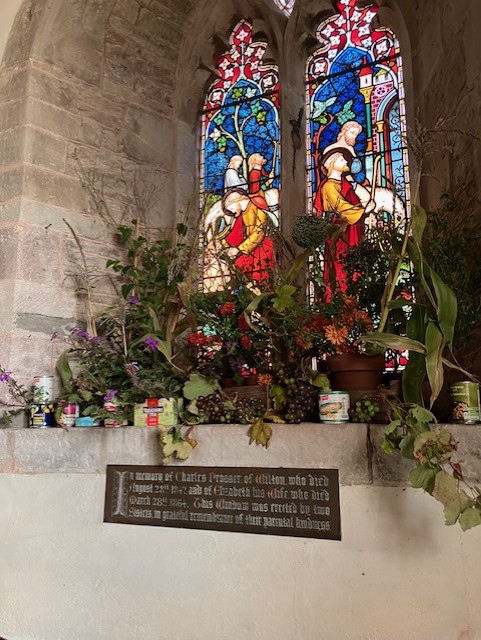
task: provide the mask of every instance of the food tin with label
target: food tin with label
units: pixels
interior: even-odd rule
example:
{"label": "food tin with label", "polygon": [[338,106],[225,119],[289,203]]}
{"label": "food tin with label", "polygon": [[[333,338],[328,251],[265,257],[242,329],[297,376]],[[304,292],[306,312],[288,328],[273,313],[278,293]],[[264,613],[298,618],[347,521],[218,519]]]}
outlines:
{"label": "food tin with label", "polygon": [[43,376],[39,375],[34,377],[33,388],[34,401],[39,404],[52,402],[54,398],[54,380],[53,376]]}
{"label": "food tin with label", "polygon": [[143,427],[176,426],[179,422],[179,416],[182,410],[182,399],[172,398],[147,398],[143,404],[135,404],[134,411],[134,426]]}
{"label": "food tin with label", "polygon": [[62,402],[60,407],[59,422],[62,426],[67,427],[71,427],[75,426],[75,422],[79,415],[79,406],[77,403],[69,402]]}
{"label": "food tin with label", "polygon": [[55,407],[53,403],[41,403],[32,405],[29,417],[29,428],[41,428],[56,427],[55,414]]}
{"label": "food tin with label", "polygon": [[334,423],[349,422],[349,412],[348,414],[350,403],[349,395],[347,392],[339,391],[331,391],[327,392],[319,393],[319,411],[320,421],[324,423]]}
{"label": "food tin with label", "polygon": [[480,422],[480,393],[478,383],[470,381],[463,381],[452,384],[450,389],[451,393],[452,407],[452,417],[454,421],[466,424],[474,424]]}

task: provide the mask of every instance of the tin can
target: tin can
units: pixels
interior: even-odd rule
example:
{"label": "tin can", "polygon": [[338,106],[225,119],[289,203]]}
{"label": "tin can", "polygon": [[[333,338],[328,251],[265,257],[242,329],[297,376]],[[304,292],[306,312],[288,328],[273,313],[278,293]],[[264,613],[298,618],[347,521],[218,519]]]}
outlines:
{"label": "tin can", "polygon": [[67,402],[61,402],[59,421],[62,426],[67,427],[71,427],[75,426],[75,422],[79,415],[79,406],[77,403]]}
{"label": "tin can", "polygon": [[55,414],[55,407],[53,403],[40,403],[32,406],[29,418],[29,428],[41,428],[56,427]]}
{"label": "tin can", "polygon": [[39,404],[52,402],[54,399],[54,380],[53,376],[34,376],[33,389],[34,401]]}
{"label": "tin can", "polygon": [[450,389],[451,393],[452,407],[452,417],[454,421],[466,424],[474,424],[480,422],[480,393],[478,383],[470,381],[463,381],[452,384]]}
{"label": "tin can", "polygon": [[319,393],[319,411],[320,421],[324,423],[332,423],[349,422],[349,414],[348,412],[350,404],[349,394],[342,391],[330,391],[330,392]]}

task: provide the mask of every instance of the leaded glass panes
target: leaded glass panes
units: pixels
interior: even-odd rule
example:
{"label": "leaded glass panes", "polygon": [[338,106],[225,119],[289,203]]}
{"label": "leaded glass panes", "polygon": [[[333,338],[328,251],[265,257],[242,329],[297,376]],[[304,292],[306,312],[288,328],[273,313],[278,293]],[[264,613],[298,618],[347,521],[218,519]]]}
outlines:
{"label": "leaded glass panes", "polygon": [[372,25],[378,9],[374,4],[359,8],[356,0],[337,0],[339,13],[325,20],[319,27],[317,33],[321,46],[308,60],[307,73],[308,206],[308,210],[319,215],[339,216],[349,221],[348,238],[354,244],[362,236],[367,225],[375,225],[387,219],[402,225],[410,203],[402,64],[398,41],[390,29]]}
{"label": "leaded glass panes", "polygon": [[[308,211],[314,215],[325,216],[333,223],[345,226],[341,238],[334,243],[329,240],[324,250],[323,271],[321,278],[324,294],[328,300],[334,284],[342,291],[350,293],[352,282],[345,267],[347,258],[357,248],[362,251],[373,243],[378,244],[376,230],[381,233],[387,229],[403,228],[410,205],[410,198],[402,63],[398,41],[392,31],[373,22],[379,9],[374,3],[360,6],[357,0],[337,0],[338,13],[322,22],[316,31],[320,46],[308,60],[306,78],[306,97],[308,160]],[[391,353],[391,360],[401,363],[403,354]],[[410,268],[406,265],[406,276]]]}
{"label": "leaded glass panes", "polygon": [[276,65],[262,63],[267,43],[253,41],[252,25],[244,19],[235,28],[230,38],[230,49],[215,64],[219,77],[211,86],[207,94],[202,117],[201,187],[201,204],[203,212],[202,251],[204,289],[214,291],[224,287],[231,278],[233,268],[240,269],[258,283],[262,283],[273,263],[274,254],[270,231],[279,226],[279,175],[280,159],[279,136],[279,90],[278,69]]}
{"label": "leaded glass panes", "polygon": [[288,16],[290,15],[293,9],[296,0],[274,0],[275,4]]}

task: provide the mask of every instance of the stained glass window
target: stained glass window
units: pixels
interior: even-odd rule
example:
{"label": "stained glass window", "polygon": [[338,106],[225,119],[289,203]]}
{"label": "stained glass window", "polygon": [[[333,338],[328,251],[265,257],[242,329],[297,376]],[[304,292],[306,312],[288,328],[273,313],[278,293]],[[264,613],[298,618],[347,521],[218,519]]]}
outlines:
{"label": "stained glass window", "polygon": [[275,3],[278,7],[280,9],[288,16],[290,15],[293,9],[296,0],[274,0]]}
{"label": "stained glass window", "polygon": [[[377,240],[386,229],[402,229],[409,214],[410,196],[402,63],[399,44],[393,32],[375,22],[378,7],[373,4],[358,5],[357,0],[337,0],[338,13],[322,22],[316,31],[320,46],[307,61],[306,96],[308,159],[308,211],[315,215],[324,216],[334,223],[347,223],[342,239],[328,242],[321,255],[323,294],[329,300],[334,282],[339,290],[349,293],[362,276],[362,270],[349,273],[348,266],[353,256],[363,259],[365,251],[379,250],[380,244]],[[387,353],[387,369],[403,368],[406,361],[406,353]],[[398,284],[409,292],[410,267],[405,264]],[[376,282],[371,278],[364,288],[371,293]],[[366,303],[374,319],[378,305]]]}
{"label": "stained glass window", "polygon": [[[308,59],[307,73],[308,209],[311,213],[348,221],[346,235],[347,245],[356,245],[368,227],[388,221],[402,226],[410,206],[409,176],[408,171],[403,77],[399,43],[390,29],[373,24],[379,7],[372,5],[358,7],[356,0],[337,0],[338,13],[322,22],[316,34],[322,46]],[[342,269],[336,265],[338,281],[343,278]]]}
{"label": "stained glass window", "polygon": [[235,28],[230,38],[230,49],[217,61],[216,68],[219,76],[209,88],[202,115],[201,186],[201,205],[203,213],[202,236],[203,281],[205,291],[215,291],[221,289],[230,281],[233,268],[240,269],[258,283],[262,283],[274,261],[274,251],[270,231],[279,226],[279,178],[280,156],[279,133],[279,82],[277,65],[262,63],[267,43],[253,41],[252,25],[243,19]]}

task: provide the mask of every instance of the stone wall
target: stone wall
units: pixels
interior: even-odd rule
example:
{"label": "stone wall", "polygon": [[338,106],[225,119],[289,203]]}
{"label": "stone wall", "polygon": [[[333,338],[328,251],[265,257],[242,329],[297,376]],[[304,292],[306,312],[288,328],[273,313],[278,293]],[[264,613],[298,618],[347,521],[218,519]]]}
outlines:
{"label": "stone wall", "polygon": [[[177,161],[176,132],[173,107],[177,58],[194,2],[146,1],[59,2],[24,2],[16,16],[0,69],[1,98],[0,111],[0,201],[3,207],[0,222],[0,285],[5,302],[0,320],[3,365],[15,371],[20,379],[30,380],[33,372],[53,372],[57,353],[49,341],[52,330],[81,318],[84,312],[75,292],[81,267],[78,248],[65,223],[69,223],[80,239],[91,271],[103,272],[105,260],[116,253],[112,227],[93,210],[78,175],[102,176],[103,194],[114,217],[136,217],[132,186],[155,184],[156,191],[147,222],[153,226],[171,227],[178,211],[177,192],[185,204],[184,191],[176,186]],[[107,282],[96,281],[95,298],[102,305],[111,293]]]}
{"label": "stone wall", "polygon": [[[51,330],[82,316],[82,305],[74,294],[78,282],[72,276],[79,271],[79,251],[64,221],[72,225],[82,242],[90,267],[102,269],[106,258],[116,253],[111,228],[90,207],[86,192],[79,183],[78,171],[102,173],[106,200],[116,218],[135,210],[131,189],[133,182],[156,184],[157,193],[150,211],[150,224],[169,226],[196,202],[196,178],[198,155],[198,113],[206,88],[213,77],[213,62],[226,46],[231,27],[242,15],[254,20],[254,31],[270,41],[267,56],[279,62],[283,87],[283,205],[285,231],[290,230],[289,218],[304,210],[304,151],[292,148],[289,119],[295,119],[303,101],[304,60],[309,53],[316,24],[333,6],[328,0],[300,0],[289,23],[269,0],[227,0],[214,6],[205,0],[37,0],[23,0],[13,22],[0,69],[0,239],[0,290],[5,301],[0,320],[2,362],[22,379],[30,379],[32,372],[52,371],[56,355],[48,338]],[[463,134],[437,137],[441,150],[428,159],[427,169],[435,178],[425,180],[424,200],[430,207],[444,188],[459,188],[470,214],[479,215],[480,147],[472,136],[479,134],[480,64],[476,51],[480,8],[476,0],[396,3],[389,0],[381,3],[381,18],[399,34],[404,53],[409,122],[417,108],[424,126],[430,126],[442,117]],[[95,291],[99,304],[108,299],[108,283],[99,282]]]}
{"label": "stone wall", "polygon": [[[106,464],[160,464],[161,456],[154,429],[0,430],[0,540],[0,633],[10,640],[171,640],[293,640],[481,640],[481,584],[478,557],[479,529],[463,533],[458,526],[444,527],[442,506],[424,492],[405,486],[409,466],[380,452],[381,426],[370,427],[374,457],[368,454],[366,425],[276,425],[270,449],[248,445],[245,426],[204,425],[194,431],[199,443],[186,465],[339,469],[342,541],[103,523]],[[480,482],[480,426],[458,426],[453,433],[460,442],[459,457],[471,481]]]}

